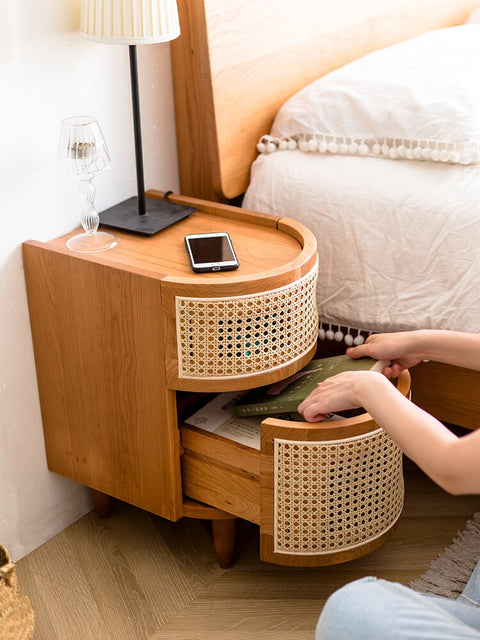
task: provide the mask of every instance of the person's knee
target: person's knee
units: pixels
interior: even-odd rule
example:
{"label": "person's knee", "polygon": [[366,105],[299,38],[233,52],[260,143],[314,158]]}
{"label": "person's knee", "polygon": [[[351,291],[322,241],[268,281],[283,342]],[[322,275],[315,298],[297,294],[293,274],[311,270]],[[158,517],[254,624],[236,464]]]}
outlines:
{"label": "person's knee", "polygon": [[333,593],[326,602],[318,622],[316,632],[316,640],[347,640],[377,637],[379,623],[384,624],[385,612],[382,583],[373,577],[367,577],[355,581],[346,585]]}

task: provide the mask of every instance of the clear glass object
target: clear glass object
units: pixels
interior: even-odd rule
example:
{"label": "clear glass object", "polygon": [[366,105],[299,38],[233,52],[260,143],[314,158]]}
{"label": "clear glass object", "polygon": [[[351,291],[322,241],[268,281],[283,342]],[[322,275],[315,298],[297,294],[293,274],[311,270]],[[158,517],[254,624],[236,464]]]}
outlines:
{"label": "clear glass object", "polygon": [[99,222],[99,216],[94,205],[96,191],[93,182],[94,174],[107,168],[111,165],[108,149],[101,130],[96,119],[90,116],[73,116],[62,121],[60,135],[57,160],[59,169],[62,173],[76,176],[79,181],[78,194],[81,204],[81,222],[84,232],[74,236],[67,241],[67,247],[72,250],[83,252],[95,252],[107,250],[119,244],[116,236],[108,232],[98,230]]}

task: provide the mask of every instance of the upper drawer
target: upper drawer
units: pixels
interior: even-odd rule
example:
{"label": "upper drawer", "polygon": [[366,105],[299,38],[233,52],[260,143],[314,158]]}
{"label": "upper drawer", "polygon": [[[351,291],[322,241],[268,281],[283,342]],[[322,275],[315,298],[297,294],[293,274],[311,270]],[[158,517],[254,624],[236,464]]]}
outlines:
{"label": "upper drawer", "polygon": [[[305,276],[283,287],[269,291],[249,295],[211,298],[175,296],[178,377],[179,381],[205,382],[213,387],[227,380],[238,381],[240,387],[261,384],[255,380],[259,374],[272,373],[284,378],[284,367],[298,362],[310,353],[316,342],[318,327],[318,320],[315,297],[317,274],[317,265]],[[244,379],[251,378],[251,383]]]}
{"label": "upper drawer", "polygon": [[[261,215],[243,211],[240,218],[217,216],[212,229],[229,231],[240,263],[239,270],[212,274],[169,275],[161,280],[167,380],[169,388],[193,391],[223,391],[249,388],[281,380],[303,367],[314,354],[318,332],[318,318],[316,306],[316,289],[318,268],[316,246],[310,231],[295,221],[286,218],[265,220]],[[201,230],[212,224],[211,218],[199,213],[193,220]]]}

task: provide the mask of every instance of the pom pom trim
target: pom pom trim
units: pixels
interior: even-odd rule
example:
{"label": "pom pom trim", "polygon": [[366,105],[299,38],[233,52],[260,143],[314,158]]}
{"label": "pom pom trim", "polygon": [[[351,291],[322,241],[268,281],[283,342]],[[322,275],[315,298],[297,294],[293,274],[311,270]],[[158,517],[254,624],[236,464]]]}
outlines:
{"label": "pom pom trim", "polygon": [[323,153],[382,157],[388,159],[396,159],[417,160],[466,165],[480,162],[480,143],[450,143],[443,141],[424,139],[416,139],[396,138],[370,139],[333,136],[325,134],[297,134],[289,137],[277,138],[267,135],[262,136],[257,144],[257,151],[262,154],[268,154],[278,151],[293,150],[298,149],[303,152],[308,153],[316,152]]}
{"label": "pom pom trim", "polygon": [[352,346],[357,346],[364,343],[368,336],[372,335],[372,332],[350,327],[324,322],[319,322],[318,338],[323,341],[325,340],[329,341],[344,342],[347,347]]}

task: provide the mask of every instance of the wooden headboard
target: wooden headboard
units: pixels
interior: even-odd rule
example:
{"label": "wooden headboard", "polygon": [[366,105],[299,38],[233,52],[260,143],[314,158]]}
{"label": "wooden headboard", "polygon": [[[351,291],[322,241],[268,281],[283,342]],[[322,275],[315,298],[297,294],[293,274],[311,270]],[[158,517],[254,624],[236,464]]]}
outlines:
{"label": "wooden headboard", "polygon": [[480,0],[184,0],[178,0],[182,34],[171,45],[181,190],[183,194],[218,201],[233,199],[244,192],[248,183],[250,167],[256,155],[256,143],[261,135],[269,132],[275,114],[286,99],[314,79],[367,53],[429,30],[463,23],[471,12],[480,5]]}

